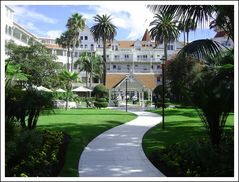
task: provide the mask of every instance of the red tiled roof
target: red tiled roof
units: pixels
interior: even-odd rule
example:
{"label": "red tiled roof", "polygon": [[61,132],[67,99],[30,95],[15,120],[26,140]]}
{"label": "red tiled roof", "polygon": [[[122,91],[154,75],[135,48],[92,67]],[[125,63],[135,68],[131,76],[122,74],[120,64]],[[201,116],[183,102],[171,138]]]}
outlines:
{"label": "red tiled roof", "polygon": [[151,41],[151,39],[147,28],[142,39],[142,41]]}
{"label": "red tiled roof", "polygon": [[[150,89],[153,90],[157,85],[157,77],[160,75],[152,74],[134,74],[134,78],[144,85],[145,87]],[[121,81],[125,78],[126,74],[122,73],[123,74],[107,74],[106,79],[106,86],[108,89],[112,89],[115,86]]]}

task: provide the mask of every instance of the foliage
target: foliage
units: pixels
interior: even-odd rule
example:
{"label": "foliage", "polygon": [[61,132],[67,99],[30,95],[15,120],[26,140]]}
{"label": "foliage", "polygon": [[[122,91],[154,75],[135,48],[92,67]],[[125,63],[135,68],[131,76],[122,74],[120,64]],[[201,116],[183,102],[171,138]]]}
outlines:
{"label": "foliage", "polygon": [[103,45],[103,83],[105,86],[106,82],[106,45],[107,41],[113,41],[113,40],[117,33],[116,30],[117,29],[115,25],[111,22],[111,16],[105,15],[99,16],[101,15],[96,15],[94,18],[95,24],[90,29],[93,35],[95,40],[99,42],[100,41],[102,41]]}
{"label": "foliage", "polygon": [[48,53],[46,48],[42,45],[36,45],[28,46],[30,47],[17,45],[15,43],[9,42],[6,46],[8,58],[6,59],[6,63],[9,64],[13,65],[19,68],[21,72],[20,73],[27,75],[28,80],[24,79],[28,85],[36,85],[38,86],[42,85],[51,88],[53,82],[55,82],[54,78],[57,74],[57,70],[61,69],[60,68],[59,64],[54,61],[56,57]]}
{"label": "foliage", "polygon": [[108,102],[106,98],[107,98],[108,94],[108,90],[104,85],[100,84],[96,86],[95,87],[93,91],[93,93],[96,97],[96,99],[94,103],[95,107],[98,108],[106,107],[108,106]]}
{"label": "foliage", "polygon": [[[191,163],[194,159],[197,162],[204,161],[204,154],[206,160],[214,153],[207,154],[207,150],[212,149],[215,151],[219,150],[212,146],[210,141],[207,136],[206,130],[198,115],[196,110],[191,108],[166,108],[165,111],[165,118],[167,123],[167,127],[163,130],[160,124],[154,127],[148,131],[145,135],[143,139],[143,148],[146,155],[151,161],[162,172],[169,177],[173,176],[177,176],[175,172],[182,172],[186,173],[181,166],[178,166],[179,159],[181,161],[180,165],[184,166],[188,169],[191,169],[191,164],[194,170],[194,166],[195,162]],[[218,162],[212,163],[214,168],[211,169],[212,173],[208,173],[208,177],[216,174],[216,170],[213,170],[219,165],[232,165],[229,163],[233,161],[233,153],[231,153],[233,150],[233,145],[228,145],[224,145],[224,137],[220,149],[226,148],[231,151],[229,152],[222,152],[219,157],[223,159],[229,158],[228,163],[227,162],[219,164]],[[233,130],[234,116],[231,112],[227,120],[225,131],[226,134]],[[151,112],[159,113],[160,114],[162,113],[161,109],[159,110],[152,110]],[[208,160],[210,164],[218,155]],[[181,145],[180,151],[178,147],[170,147],[170,145],[176,146]],[[161,152],[162,149],[167,149],[167,152]],[[201,138],[205,138],[206,136],[207,140],[198,140]],[[189,166],[184,165],[184,161],[184,159],[188,161],[187,164],[185,160],[185,163]],[[231,135],[229,138],[231,142],[233,142],[230,137],[234,138]],[[202,145],[197,145],[201,143],[198,141],[203,141]],[[222,170],[227,170],[222,167]],[[189,144],[190,140],[192,145]],[[170,150],[166,148],[172,148]],[[224,154],[229,156],[223,156]],[[194,175],[192,172],[190,175]],[[205,153],[200,152],[204,151]]]}
{"label": "foliage", "polygon": [[95,86],[93,90],[93,94],[97,97],[103,97],[104,98],[108,96],[108,90],[104,85],[100,84],[96,86]]}
{"label": "foliage", "polygon": [[[20,122],[22,127],[24,128],[27,126],[28,129],[32,129],[36,127],[37,122],[39,116],[42,111],[49,111],[53,109],[52,94],[50,93],[45,92],[41,91],[38,91],[32,88],[27,89],[26,91],[22,91],[21,89],[11,87],[7,87],[6,89],[5,100],[5,117],[7,122],[10,122],[15,121]],[[26,123],[27,120],[27,125]]]}
{"label": "foliage", "polygon": [[[57,176],[62,166],[59,162],[60,156],[62,156],[62,146],[64,142],[64,136],[62,132],[43,131],[31,130],[32,131],[27,130],[23,130],[16,139],[12,141],[11,145],[14,145],[15,149],[16,150],[12,150],[12,147],[6,146],[6,153],[8,157],[6,159],[6,176],[18,177],[21,176],[29,176],[34,177],[38,176],[40,177]],[[9,157],[9,152],[11,154]]]}
{"label": "foliage", "polygon": [[67,24],[66,25],[71,35],[70,37],[70,41],[72,46],[71,63],[71,71],[73,71],[73,57],[74,49],[77,47],[79,47],[80,41],[79,36],[79,32],[83,30],[85,27],[85,20],[82,15],[78,14],[79,13],[75,13],[67,20]]}
{"label": "foliage", "polygon": [[98,108],[106,108],[108,105],[108,103],[106,99],[104,98],[96,98],[95,102],[94,103],[95,107]]}
{"label": "foliage", "polygon": [[155,150],[150,157],[150,160],[153,160],[157,168],[168,177],[232,177],[233,175],[234,159],[233,155],[234,147],[234,139],[233,135],[229,135],[223,138],[223,142],[220,148],[218,149],[213,148],[208,138],[204,138],[189,140],[168,146],[167,148],[159,150]]}
{"label": "foliage", "polygon": [[[210,21],[210,28],[215,28],[220,31],[225,31],[229,38],[231,38],[234,42],[234,13],[233,9],[234,9],[233,5],[147,5],[151,10],[156,13],[161,12],[165,14],[169,13],[174,15],[179,22],[186,22],[190,20],[196,24],[201,26],[205,24],[205,22]],[[188,45],[181,49],[181,53],[183,52],[189,54],[193,53],[195,58],[199,59],[209,54],[215,54],[213,55],[219,54],[221,50],[217,43],[211,40],[205,39],[203,40],[199,40],[195,42],[192,42]]]}
{"label": "foliage", "polygon": [[16,85],[20,82],[26,82],[28,79],[29,75],[22,73],[22,71],[20,67],[20,65],[14,65],[10,63],[8,63],[7,65],[6,63],[5,70],[6,71],[5,74],[6,74],[5,79],[5,86],[12,86]]}
{"label": "foliage", "polygon": [[163,41],[164,45],[164,57],[166,61],[167,59],[167,46],[170,41],[176,40],[179,35],[179,31],[177,27],[176,22],[174,19],[174,15],[171,13],[164,13],[160,12],[157,14],[155,14],[154,19],[150,24],[150,26],[154,26],[150,29],[150,35],[152,39],[155,39],[156,44],[162,43]]}
{"label": "foliage", "polygon": [[67,48],[67,70],[70,71],[70,65],[69,60],[70,54],[70,50],[73,46],[73,36],[71,31],[67,30],[68,31],[63,32],[60,37],[56,39],[56,43],[64,48]]}
{"label": "foliage", "polygon": [[66,93],[66,110],[68,109],[69,95],[70,91],[71,93],[72,86],[72,82],[76,80],[78,78],[78,74],[74,72],[69,72],[66,70],[62,70],[64,71],[60,72],[59,76],[60,78],[63,82],[67,92]]}
{"label": "foliage", "polygon": [[[167,95],[170,97],[171,101],[186,105],[190,104],[189,100],[187,97],[187,92],[189,88],[191,88],[194,83],[194,81],[198,76],[202,68],[202,64],[189,57],[179,56],[174,59],[169,61],[167,61],[166,68],[166,77],[168,81],[167,85],[168,89],[169,87]],[[159,86],[155,88],[154,92],[161,93],[162,93],[162,88],[161,90]]]}

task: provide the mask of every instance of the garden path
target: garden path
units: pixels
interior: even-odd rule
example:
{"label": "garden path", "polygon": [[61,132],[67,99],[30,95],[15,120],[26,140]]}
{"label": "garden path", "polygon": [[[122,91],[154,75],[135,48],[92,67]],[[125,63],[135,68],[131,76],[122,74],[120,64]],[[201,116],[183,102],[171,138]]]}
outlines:
{"label": "garden path", "polygon": [[84,177],[164,177],[164,175],[156,168],[153,165],[147,158],[144,153],[142,147],[142,139],[147,130],[161,122],[162,117],[156,114],[148,112],[142,111],[133,111],[138,117],[131,121],[111,129],[103,133],[91,141],[87,146],[80,157],[78,169],[79,171],[79,176]]}

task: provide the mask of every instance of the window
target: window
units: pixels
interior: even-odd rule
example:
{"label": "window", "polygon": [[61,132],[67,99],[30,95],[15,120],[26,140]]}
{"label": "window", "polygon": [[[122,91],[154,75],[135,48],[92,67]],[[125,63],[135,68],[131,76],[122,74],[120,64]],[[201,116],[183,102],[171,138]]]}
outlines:
{"label": "window", "polygon": [[8,26],[6,24],[5,30],[6,35],[7,34]]}
{"label": "window", "polygon": [[160,65],[157,65],[157,69],[160,69]]}
{"label": "window", "polygon": [[9,35],[13,34],[12,33],[12,29],[9,25]]}
{"label": "window", "polygon": [[152,64],[151,69],[154,69],[154,66]]}
{"label": "window", "polygon": [[80,48],[83,49],[83,44],[82,45],[81,43]]}
{"label": "window", "polygon": [[85,49],[89,48],[88,47],[87,43],[86,45],[85,43]]}
{"label": "window", "polygon": [[91,50],[95,49],[94,48],[94,45],[92,43],[91,45]]}
{"label": "window", "polygon": [[127,65],[127,69],[130,70],[130,65]]}
{"label": "window", "polygon": [[88,36],[85,36],[85,40],[88,40]]}
{"label": "window", "polygon": [[128,59],[129,59],[129,55],[125,55],[125,58]]}
{"label": "window", "polygon": [[173,45],[168,45],[167,48],[169,50],[173,50]]}
{"label": "window", "polygon": [[100,48],[100,44],[98,44],[98,48]]}
{"label": "window", "polygon": [[118,65],[118,70],[121,70],[121,65]]}
{"label": "window", "polygon": [[114,45],[112,45],[112,50],[114,50]]}
{"label": "window", "polygon": [[74,58],[75,57],[79,56],[78,55],[78,52],[75,52]]}
{"label": "window", "polygon": [[57,48],[56,53],[56,55],[61,56],[63,55],[63,50],[58,50]]}
{"label": "window", "polygon": [[138,67],[138,65],[135,65],[135,67]]}
{"label": "window", "polygon": [[113,65],[113,69],[116,69],[116,65]]}
{"label": "window", "polygon": [[118,46],[116,44],[115,48],[116,52],[118,50]]}
{"label": "window", "polygon": [[161,81],[159,75],[157,78],[157,83],[161,83],[159,82]]}
{"label": "window", "polygon": [[80,36],[80,40],[83,40],[83,36]]}

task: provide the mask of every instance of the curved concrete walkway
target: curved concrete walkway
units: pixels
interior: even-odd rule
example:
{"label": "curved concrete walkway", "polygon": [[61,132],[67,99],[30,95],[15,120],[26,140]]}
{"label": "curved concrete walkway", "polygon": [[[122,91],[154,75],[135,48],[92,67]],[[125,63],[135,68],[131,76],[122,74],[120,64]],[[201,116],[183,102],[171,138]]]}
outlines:
{"label": "curved concrete walkway", "polygon": [[81,177],[163,177],[164,175],[154,167],[152,163],[148,160],[143,151],[142,146],[142,139],[147,130],[159,123],[163,119],[159,115],[152,113],[141,111],[136,112],[132,112],[138,115],[137,118],[129,122],[111,129],[103,133],[90,142],[83,152],[80,159],[79,164],[78,170]]}

